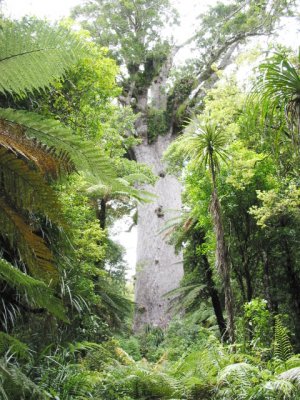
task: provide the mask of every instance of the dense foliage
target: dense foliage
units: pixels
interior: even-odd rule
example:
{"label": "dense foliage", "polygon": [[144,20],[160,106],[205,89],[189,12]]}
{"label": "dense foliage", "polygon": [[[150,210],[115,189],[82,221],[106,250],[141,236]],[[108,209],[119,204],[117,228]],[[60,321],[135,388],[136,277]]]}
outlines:
{"label": "dense foliage", "polygon": [[[89,31],[72,31],[68,23],[52,26],[43,21],[28,18],[18,22],[0,19],[0,290],[0,398],[5,400],[54,399],[144,400],[148,399],[225,400],[299,399],[300,395],[300,280],[299,244],[300,228],[299,150],[300,134],[300,61],[292,50],[273,44],[267,55],[256,49],[256,68],[246,83],[239,82],[235,70],[221,72],[247,37],[271,35],[279,18],[289,13],[290,2],[277,1],[218,4],[200,17],[201,27],[193,38],[201,56],[173,72],[167,88],[165,107],[160,109],[157,104],[145,104],[146,93],[173,50],[171,44],[161,37],[163,23],[176,21],[176,14],[167,1],[121,0],[96,0],[76,8],[73,13]],[[148,167],[135,162],[132,149],[142,141],[138,128],[142,117],[147,119],[147,144],[152,145],[160,134],[180,133],[165,153],[168,169],[182,181],[184,205],[180,217],[167,222],[164,232],[177,251],[183,250],[184,276],[180,287],[169,293],[176,315],[166,330],[156,326],[145,326],[143,331],[132,332],[133,301],[126,279],[122,248],[109,237],[109,229],[119,217],[132,213],[137,201],[151,201],[151,194],[137,188],[136,184],[155,183],[155,177]]]}

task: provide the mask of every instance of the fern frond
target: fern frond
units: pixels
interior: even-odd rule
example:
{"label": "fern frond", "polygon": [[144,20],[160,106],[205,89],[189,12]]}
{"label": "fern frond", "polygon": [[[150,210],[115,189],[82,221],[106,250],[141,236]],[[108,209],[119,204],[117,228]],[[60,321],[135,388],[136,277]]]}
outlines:
{"label": "fern frond", "polygon": [[58,280],[58,272],[53,263],[53,255],[46,245],[43,239],[35,234],[30,227],[18,213],[11,208],[3,197],[0,197],[0,212],[1,234],[8,239],[11,247],[18,249],[20,256],[20,260],[25,262],[32,275],[40,278],[49,282]]}
{"label": "fern frond", "polygon": [[132,301],[128,299],[122,295],[118,293],[106,282],[102,282],[101,284],[97,284],[95,289],[95,293],[101,298],[101,301],[107,310],[107,313],[114,319],[116,323],[120,323],[122,319],[130,314],[132,307]]}
{"label": "fern frond", "polygon": [[74,353],[78,351],[100,350],[103,350],[103,346],[101,344],[92,342],[84,341],[80,342],[76,342],[75,344],[71,343],[69,344],[69,348],[71,353]]}
{"label": "fern frond", "polygon": [[60,299],[54,296],[53,291],[43,282],[33,278],[14,267],[6,261],[0,258],[0,279],[6,282],[7,284],[16,289],[25,297],[30,305],[44,308],[58,318],[67,321],[64,308]]}
{"label": "fern frond", "polygon": [[38,400],[43,400],[48,397],[45,392],[38,387],[35,383],[24,374],[18,366],[10,363],[4,359],[0,359],[0,394],[2,391],[3,399],[13,399],[17,398],[21,399],[28,398],[27,395],[35,396],[30,398]]}
{"label": "fern frond", "polygon": [[104,398],[114,395],[112,398],[120,398],[118,394],[122,393],[126,398],[139,399],[169,399],[178,400],[183,398],[183,389],[178,380],[162,372],[149,369],[142,365],[135,363],[119,367],[113,366],[109,378],[103,378],[101,392],[104,396]]}
{"label": "fern frond", "polygon": [[100,148],[96,148],[90,141],[83,141],[81,137],[77,137],[67,128],[62,126],[60,122],[56,120],[46,119],[37,114],[21,110],[5,109],[0,109],[0,118],[8,123],[16,124],[22,128],[28,138],[35,139],[44,144],[51,149],[55,148],[58,154],[68,154],[75,166],[77,170],[98,179],[103,182],[107,182],[111,184],[112,179],[116,179],[116,175],[110,160],[101,152]]}
{"label": "fern frond", "polygon": [[27,345],[14,337],[4,332],[0,332],[0,355],[4,355],[8,350],[12,353],[16,355],[21,358],[28,358],[29,356],[29,350]]}
{"label": "fern frond", "polygon": [[51,148],[41,143],[36,140],[32,140],[26,137],[24,129],[19,124],[13,124],[2,119],[0,119],[0,145],[23,157],[24,159],[33,163],[37,169],[41,171],[44,176],[55,179],[60,175],[74,171],[74,165],[66,152],[58,151],[53,147]]}
{"label": "fern frond", "polygon": [[[289,380],[281,379],[275,379],[267,382],[257,391],[256,395],[267,396],[265,397],[258,397],[261,398],[269,398],[294,399],[298,397],[294,397],[296,394],[296,389],[294,385]],[[272,396],[277,396],[275,397]]]}
{"label": "fern frond", "polygon": [[279,375],[278,376],[279,379],[285,380],[293,383],[297,385],[298,388],[300,388],[300,367],[294,367],[296,368],[292,368],[286,371],[285,371]]}
{"label": "fern frond", "polygon": [[60,211],[61,207],[59,203],[55,192],[45,181],[39,173],[28,166],[22,159],[18,159],[15,154],[12,153],[4,148],[0,148],[0,166],[2,173],[0,176],[0,185],[5,192],[7,197],[11,199],[16,208],[20,209],[24,209],[30,212],[41,212],[47,216],[52,222],[62,225],[64,220],[63,213]]}
{"label": "fern frond", "polygon": [[231,364],[227,366],[222,370],[220,372],[218,376],[218,383],[221,384],[226,384],[230,383],[234,381],[241,381],[245,383],[245,382],[250,380],[253,376],[257,376],[259,373],[259,369],[256,367],[247,363],[243,362],[239,363],[237,363]]}
{"label": "fern frond", "polygon": [[22,96],[27,92],[32,92],[37,89],[42,89],[48,86],[54,79],[63,75],[66,69],[79,60],[85,52],[83,44],[71,33],[62,28],[60,29],[55,29],[48,27],[44,24],[33,24],[25,26],[20,24],[15,23],[12,25],[6,24],[0,31],[0,92],[15,94]]}
{"label": "fern frond", "polygon": [[283,325],[281,321],[280,316],[277,315],[275,318],[275,333],[274,352],[276,357],[282,361],[286,361],[293,356],[293,351],[291,343],[289,337],[287,328]]}
{"label": "fern frond", "polygon": [[180,311],[189,309],[191,306],[195,301],[203,292],[206,288],[206,286],[201,284],[192,284],[194,285],[190,285],[177,288],[165,294],[164,297],[172,297],[172,302],[176,302],[175,303],[173,307],[174,312],[180,312]]}

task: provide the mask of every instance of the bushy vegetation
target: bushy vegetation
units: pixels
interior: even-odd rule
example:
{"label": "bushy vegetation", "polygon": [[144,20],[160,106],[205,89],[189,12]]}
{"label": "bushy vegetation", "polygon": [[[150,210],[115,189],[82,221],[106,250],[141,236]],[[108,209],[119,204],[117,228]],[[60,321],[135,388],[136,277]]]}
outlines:
{"label": "bushy vegetation", "polygon": [[[0,19],[0,291],[0,398],[6,400],[48,399],[149,400],[157,399],[182,400],[295,400],[300,398],[300,314],[299,193],[300,81],[299,60],[291,50],[274,45],[267,58],[259,51],[259,65],[252,77],[251,89],[238,83],[234,72],[222,74],[224,58],[230,61],[238,46],[248,37],[271,34],[279,18],[290,13],[289,3],[275,0],[261,4],[251,1],[247,3],[218,4],[201,17],[201,27],[194,38],[201,56],[174,72],[165,91],[165,109],[159,109],[144,102],[155,78],[163,80],[161,70],[171,68],[172,45],[161,38],[161,29],[166,21],[176,21],[176,14],[168,2],[103,0],[74,10],[89,31],[73,31],[66,22],[53,26],[45,22],[26,18],[20,22]],[[152,145],[160,135],[172,132],[179,135],[164,154],[169,170],[182,181],[184,210],[178,219],[167,221],[164,233],[177,251],[183,251],[184,275],[180,287],[167,294],[172,300],[174,318],[167,327],[147,325],[138,333],[132,330],[134,303],[126,281],[122,248],[109,237],[109,229],[117,219],[132,212],[138,202],[151,201],[151,194],[139,188],[144,184],[154,184],[157,179],[148,166],[136,163],[133,149],[141,143]],[[147,129],[139,135],[140,126]]]}

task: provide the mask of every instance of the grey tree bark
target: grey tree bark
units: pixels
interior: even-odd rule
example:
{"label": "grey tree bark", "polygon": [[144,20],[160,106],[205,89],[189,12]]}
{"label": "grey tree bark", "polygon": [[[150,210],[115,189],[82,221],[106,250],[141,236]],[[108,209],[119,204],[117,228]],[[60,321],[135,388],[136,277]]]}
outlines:
{"label": "grey tree bark", "polygon": [[162,154],[171,142],[171,135],[166,136],[159,136],[157,141],[151,145],[145,143],[136,148],[136,157],[139,162],[147,163],[159,177],[154,187],[150,186],[145,188],[158,196],[149,204],[141,204],[138,208],[138,227],[137,262],[135,296],[136,308],[134,328],[137,332],[145,325],[166,327],[172,315],[169,298],[165,296],[167,292],[178,287],[183,274],[182,254],[175,255],[174,246],[168,244],[168,240],[161,231],[167,221],[177,215],[181,207],[181,185],[175,177],[165,173],[165,167],[162,161]]}
{"label": "grey tree bark", "polygon": [[166,110],[167,104],[167,97],[165,91],[166,82],[172,65],[172,62],[176,49],[170,55],[160,70],[158,76],[154,78],[150,91],[146,90],[137,97],[137,109],[141,113],[136,124],[137,135],[143,138],[143,143],[135,148],[136,161],[149,165],[158,178],[154,186],[148,186],[144,188],[156,196],[150,204],[139,204],[138,209],[138,230],[135,296],[136,308],[134,324],[135,331],[139,331],[146,325],[166,327],[172,316],[171,303],[166,293],[178,287],[183,276],[182,254],[175,254],[174,246],[170,244],[162,231],[167,221],[176,216],[181,211],[181,185],[176,177],[166,174],[165,167],[162,159],[163,153],[172,141],[172,129],[166,136],[158,135],[157,140],[152,145],[147,142],[147,119],[146,115],[148,104],[151,100],[151,106],[162,111]]}

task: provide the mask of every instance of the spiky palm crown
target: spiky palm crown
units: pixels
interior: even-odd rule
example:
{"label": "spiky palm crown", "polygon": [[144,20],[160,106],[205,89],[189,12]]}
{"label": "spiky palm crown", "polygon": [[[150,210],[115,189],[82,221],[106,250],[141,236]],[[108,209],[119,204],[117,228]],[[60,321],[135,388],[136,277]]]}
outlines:
{"label": "spiky palm crown", "polygon": [[260,75],[254,91],[255,94],[257,94],[262,106],[264,117],[269,113],[273,114],[275,110],[281,110],[285,115],[287,124],[291,134],[292,139],[295,145],[299,147],[300,141],[300,83],[299,66],[293,65],[283,54],[275,54],[275,56],[267,60],[260,65]]}
{"label": "spiky palm crown", "polygon": [[185,133],[178,138],[175,142],[175,145],[182,154],[183,159],[192,160],[195,166],[209,167],[210,172],[214,171],[217,172],[220,167],[220,160],[226,161],[228,157],[226,147],[228,139],[221,129],[211,121],[202,121],[201,116],[198,117],[190,121],[186,128]]}

